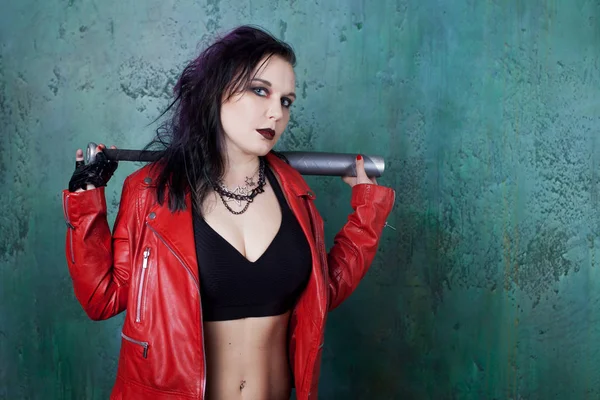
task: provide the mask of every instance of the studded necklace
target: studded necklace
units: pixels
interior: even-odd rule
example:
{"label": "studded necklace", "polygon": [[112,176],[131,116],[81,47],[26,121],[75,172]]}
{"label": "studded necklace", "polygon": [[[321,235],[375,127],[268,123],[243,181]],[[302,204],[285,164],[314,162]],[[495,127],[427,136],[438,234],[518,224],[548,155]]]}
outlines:
{"label": "studded necklace", "polygon": [[[227,188],[222,181],[219,181],[213,188],[219,195],[223,203],[230,213],[237,215],[244,213],[257,195],[264,192],[264,187],[266,183],[265,176],[265,161],[261,156],[259,159],[259,168],[258,172],[259,176],[257,184],[253,180],[255,174],[251,177],[246,177],[245,181],[246,185],[237,187],[236,189],[232,191]],[[231,201],[236,201],[239,207],[243,202],[247,202],[242,210],[238,211],[233,210],[228,203]],[[257,186],[250,190],[250,188],[256,185]]]}

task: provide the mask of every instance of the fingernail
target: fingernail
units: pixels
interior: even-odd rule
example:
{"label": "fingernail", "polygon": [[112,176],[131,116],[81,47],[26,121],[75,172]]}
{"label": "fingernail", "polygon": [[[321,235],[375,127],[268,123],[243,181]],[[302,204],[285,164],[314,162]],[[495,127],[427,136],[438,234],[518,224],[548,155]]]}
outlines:
{"label": "fingernail", "polygon": [[362,161],[362,157],[359,153],[359,155],[357,155],[356,159],[360,161],[361,159]]}

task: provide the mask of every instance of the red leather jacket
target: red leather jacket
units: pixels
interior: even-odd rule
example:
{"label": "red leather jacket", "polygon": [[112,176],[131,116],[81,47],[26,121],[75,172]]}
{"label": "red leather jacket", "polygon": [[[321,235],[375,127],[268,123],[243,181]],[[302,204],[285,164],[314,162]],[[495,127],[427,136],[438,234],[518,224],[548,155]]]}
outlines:
{"label": "red leather jacket", "polygon": [[[66,256],[75,294],[88,316],[94,320],[104,320],[128,309],[124,324],[117,375],[110,399],[204,399],[206,376],[199,278],[192,224],[190,195],[187,199],[186,211],[171,213],[166,205],[159,206],[150,187],[153,177],[147,165],[126,178],[112,235],[107,222],[104,187],[76,193],[63,192],[63,205],[67,225]],[[395,199],[394,190],[383,186],[362,184],[352,187],[351,206],[354,211],[334,240],[334,244],[328,254],[325,248],[323,222],[314,205],[315,197],[300,174],[271,152],[266,158],[278,178],[288,202],[308,238],[312,252],[313,270],[308,284],[292,312],[289,329],[289,358],[294,377],[297,400],[316,399],[326,318],[327,314],[351,294],[367,271],[376,253],[380,236]]]}

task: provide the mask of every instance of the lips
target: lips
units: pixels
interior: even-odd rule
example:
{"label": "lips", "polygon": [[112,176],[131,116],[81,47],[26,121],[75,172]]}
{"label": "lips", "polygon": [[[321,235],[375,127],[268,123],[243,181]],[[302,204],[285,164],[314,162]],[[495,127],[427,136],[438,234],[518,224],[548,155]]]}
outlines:
{"label": "lips", "polygon": [[269,140],[271,140],[273,139],[275,135],[275,131],[274,130],[269,128],[264,128],[266,129],[257,129],[257,132],[260,134],[265,138]]}

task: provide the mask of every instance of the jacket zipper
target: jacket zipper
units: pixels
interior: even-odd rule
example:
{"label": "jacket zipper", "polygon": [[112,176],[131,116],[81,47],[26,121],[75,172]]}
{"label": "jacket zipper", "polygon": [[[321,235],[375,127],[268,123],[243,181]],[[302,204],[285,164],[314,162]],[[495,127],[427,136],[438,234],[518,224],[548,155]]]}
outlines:
{"label": "jacket zipper", "polygon": [[68,215],[68,204],[69,196],[65,196],[65,200],[63,203],[63,211],[67,228],[68,235],[69,239],[70,255],[71,261],[74,265],[75,261],[74,257],[73,234],[74,226],[71,224]]}
{"label": "jacket zipper", "polygon": [[[145,223],[149,228],[169,250],[177,259],[180,263],[186,270],[192,279],[198,291],[199,295],[199,305],[201,311],[202,309],[202,303],[199,284],[194,278],[193,274],[183,261],[166,242],[162,236],[147,222]],[[204,374],[203,381],[202,398],[205,398],[207,369],[206,366],[206,355],[204,339],[203,326],[203,316],[200,310],[200,328],[204,364]]]}
{"label": "jacket zipper", "polygon": [[147,358],[148,349],[149,345],[148,342],[140,341],[133,339],[121,332],[121,336],[126,340],[132,343],[142,346],[144,350],[143,353],[143,357],[146,358]]}
{"label": "jacket zipper", "polygon": [[[320,232],[316,224],[317,219],[314,207],[314,204],[311,204],[309,199],[312,195],[312,193],[308,191],[308,198],[305,198],[307,203],[312,221],[311,222],[311,226],[312,226],[319,255],[321,262],[321,270],[324,281],[324,286],[328,292],[328,277],[325,270],[326,260],[324,257],[324,242],[321,237]],[[316,350],[312,352],[309,365],[314,365],[318,351],[322,348],[324,343],[320,343]],[[326,302],[325,313],[323,323],[325,325],[329,306],[329,296],[326,294]],[[307,377],[311,383],[313,371],[311,370]],[[310,398],[312,394],[309,390],[308,397]]]}
{"label": "jacket zipper", "polygon": [[139,287],[138,292],[137,303],[136,322],[141,322],[141,313],[142,301],[143,291],[145,283],[145,279],[146,271],[148,267],[148,260],[150,253],[150,248],[146,248],[143,254],[143,262],[140,277]]}

